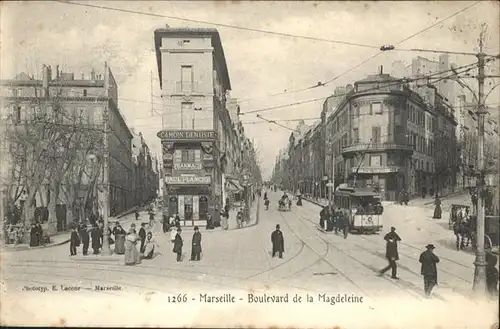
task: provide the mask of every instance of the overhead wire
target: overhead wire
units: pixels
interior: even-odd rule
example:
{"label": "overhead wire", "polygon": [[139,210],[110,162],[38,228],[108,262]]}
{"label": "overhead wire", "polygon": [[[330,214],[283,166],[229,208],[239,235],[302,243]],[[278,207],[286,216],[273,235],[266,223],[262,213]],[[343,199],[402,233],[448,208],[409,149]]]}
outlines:
{"label": "overhead wire", "polygon": [[[355,70],[364,64],[370,61],[381,54],[386,51],[381,51],[369,57],[353,67],[332,78],[324,83],[320,82],[319,81],[317,85],[299,89],[287,91],[279,93],[268,95],[269,97],[274,96],[282,95],[290,93],[294,93],[316,88],[320,86],[324,86]],[[423,29],[396,43],[395,45],[398,45],[406,41],[419,35],[451,18],[456,16],[465,11],[480,3],[482,1],[478,1],[465,7],[454,13]],[[241,102],[248,101],[261,98],[252,98],[244,100],[240,101]],[[379,47],[376,48],[379,49]]]}
{"label": "overhead wire", "polygon": [[188,18],[179,17],[168,15],[149,13],[141,11],[118,8],[91,4],[86,4],[70,1],[56,0],[57,2],[65,4],[72,5],[101,9],[126,13],[142,15],[184,21],[188,22],[205,24],[247,31],[292,38],[331,43],[368,48],[379,48],[379,46],[350,42],[346,41],[329,39],[316,37],[296,35],[294,34],[265,30],[253,28],[244,27],[236,25],[213,22]]}

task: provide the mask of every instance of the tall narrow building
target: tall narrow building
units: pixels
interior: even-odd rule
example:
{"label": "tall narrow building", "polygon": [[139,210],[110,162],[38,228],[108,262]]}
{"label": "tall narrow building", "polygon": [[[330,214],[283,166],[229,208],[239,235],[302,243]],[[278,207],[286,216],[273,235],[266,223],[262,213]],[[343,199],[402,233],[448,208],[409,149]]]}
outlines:
{"label": "tall narrow building", "polygon": [[158,133],[162,146],[164,184],[163,189],[165,215],[179,214],[183,224],[187,226],[202,225],[209,214],[217,214],[223,204],[223,189],[224,155],[222,144],[224,140],[224,127],[231,126],[231,119],[226,107],[226,94],[231,88],[224,54],[219,34],[216,29],[180,28],[170,28],[155,29],[154,36],[163,107],[162,130]]}

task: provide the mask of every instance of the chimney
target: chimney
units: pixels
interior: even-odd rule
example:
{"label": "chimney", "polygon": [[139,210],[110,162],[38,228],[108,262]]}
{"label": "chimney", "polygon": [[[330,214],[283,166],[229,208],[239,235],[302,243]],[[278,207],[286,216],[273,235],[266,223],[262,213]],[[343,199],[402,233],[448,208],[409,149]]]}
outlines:
{"label": "chimney", "polygon": [[84,80],[84,74],[82,71],[81,76],[81,80]]}
{"label": "chimney", "polygon": [[93,68],[90,74],[91,74],[91,80],[95,80],[95,72]]}
{"label": "chimney", "polygon": [[379,75],[383,75],[383,66],[382,64],[379,68]]}
{"label": "chimney", "polygon": [[44,95],[47,96],[48,96],[48,90],[50,78],[49,77],[49,67],[44,64],[43,66],[42,81],[42,87],[44,91]]}
{"label": "chimney", "polygon": [[56,65],[56,78],[58,81],[60,74],[59,69],[59,65]]}

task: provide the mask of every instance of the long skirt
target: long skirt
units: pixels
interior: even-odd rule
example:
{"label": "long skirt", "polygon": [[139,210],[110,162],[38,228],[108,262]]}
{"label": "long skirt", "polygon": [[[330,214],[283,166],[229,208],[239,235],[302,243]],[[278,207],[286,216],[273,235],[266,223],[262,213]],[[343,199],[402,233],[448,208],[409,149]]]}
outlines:
{"label": "long skirt", "polygon": [[146,259],[152,259],[154,254],[155,247],[154,244],[150,243],[148,243],[145,248],[144,257]]}
{"label": "long skirt", "polygon": [[115,234],[115,244],[114,253],[117,254],[124,254],[125,252],[125,235],[121,234],[117,234],[116,236]]}
{"label": "long skirt", "polygon": [[434,212],[433,219],[441,219],[442,211],[440,206],[436,206]]}
{"label": "long skirt", "polygon": [[125,255],[124,259],[125,261],[125,265],[135,265],[140,263],[140,256],[135,243],[126,240],[125,243]]}

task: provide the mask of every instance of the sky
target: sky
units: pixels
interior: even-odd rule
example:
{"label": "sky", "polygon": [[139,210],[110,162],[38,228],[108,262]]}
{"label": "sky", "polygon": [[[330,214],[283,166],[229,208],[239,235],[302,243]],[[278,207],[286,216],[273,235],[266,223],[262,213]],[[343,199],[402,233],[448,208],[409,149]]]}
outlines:
{"label": "sky", "polygon": [[[194,2],[130,1],[108,1],[74,2],[170,16],[166,18],[80,6],[59,2],[38,2],[2,2],[1,18],[0,78],[9,79],[21,71],[41,77],[42,64],[59,65],[66,72],[89,74],[92,68],[102,73],[105,60],[111,68],[119,87],[119,106],[128,124],[137,132],[142,132],[154,153],[161,154],[160,142],[156,135],[161,128],[161,101],[153,39],[153,31],[168,24],[172,27],[203,27],[218,28],[221,37],[232,87],[231,96],[239,99],[242,112],[315,99],[319,100],[259,113],[266,119],[293,119],[306,118],[306,124],[311,124],[319,117],[324,99],[333,93],[335,87],[350,84],[371,74],[377,74],[380,65],[389,74],[393,60],[402,60],[410,64],[413,57],[420,56],[435,60],[439,54],[404,51],[385,52],[357,67],[362,62],[379,52],[376,48],[348,45],[330,42],[334,40],[379,47],[388,44],[394,44],[397,48],[412,49],[417,48],[464,52],[476,52],[481,23],[486,23],[488,27],[485,51],[491,54],[499,54],[499,2],[479,2],[470,8],[419,34],[415,34],[474,3],[462,1],[414,2],[291,2],[198,1]],[[244,124],[246,134],[256,142],[265,179],[271,174],[279,149],[285,147],[296,122],[287,121],[279,122],[290,129],[265,122],[251,113],[240,117]],[[215,23],[331,40],[322,41],[281,36],[214,25]],[[453,56],[449,58],[460,66],[476,61],[473,56]],[[294,92],[332,79],[348,71],[352,70],[324,86],[304,91]],[[493,92],[487,103],[498,104],[498,92]],[[171,18],[185,18],[206,22],[196,23]],[[466,81],[475,89],[476,81]],[[284,91],[293,91],[277,96],[270,96]]]}

